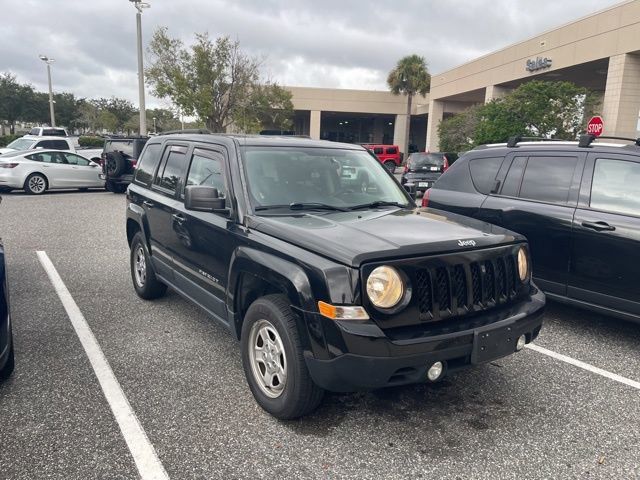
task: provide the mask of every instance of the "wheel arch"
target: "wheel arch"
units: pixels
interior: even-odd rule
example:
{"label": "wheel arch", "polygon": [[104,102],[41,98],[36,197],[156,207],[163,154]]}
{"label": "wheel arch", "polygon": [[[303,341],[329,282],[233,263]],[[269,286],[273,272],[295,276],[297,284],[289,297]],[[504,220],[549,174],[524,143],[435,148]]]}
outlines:
{"label": "wheel arch", "polygon": [[248,248],[239,248],[234,254],[230,265],[228,279],[227,308],[230,313],[230,327],[239,339],[245,312],[254,300],[263,296],[271,294],[281,294],[285,296],[292,307],[308,311],[315,309],[314,298],[308,276],[300,266],[289,261],[272,254]]}

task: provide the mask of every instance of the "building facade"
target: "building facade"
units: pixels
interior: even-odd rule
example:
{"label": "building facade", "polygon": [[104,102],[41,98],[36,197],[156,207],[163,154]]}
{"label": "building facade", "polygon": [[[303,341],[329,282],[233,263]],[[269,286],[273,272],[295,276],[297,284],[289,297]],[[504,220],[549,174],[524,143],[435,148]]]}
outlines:
{"label": "building facade", "polygon": [[[438,126],[443,119],[475,104],[487,102],[504,95],[521,84],[532,79],[560,81],[570,81],[600,94],[603,98],[601,112],[604,122],[604,135],[640,137],[640,0],[630,0],[538,35],[444,72],[433,75],[430,94],[414,98],[409,143],[410,149],[438,151],[439,147]],[[360,143],[384,143],[404,146],[406,119],[406,96],[394,96],[390,92],[296,87],[287,87],[292,93],[295,112],[295,133],[309,135],[313,138]]]}

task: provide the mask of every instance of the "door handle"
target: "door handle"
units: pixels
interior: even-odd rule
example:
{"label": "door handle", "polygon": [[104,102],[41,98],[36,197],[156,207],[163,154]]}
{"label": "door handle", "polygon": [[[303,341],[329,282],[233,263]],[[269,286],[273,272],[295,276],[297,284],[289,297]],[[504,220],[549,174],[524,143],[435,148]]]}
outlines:
{"label": "door handle", "polygon": [[173,214],[172,217],[176,223],[180,224],[181,225],[185,223],[187,219],[186,218],[186,217],[181,214]]}
{"label": "door handle", "polygon": [[149,208],[152,208],[156,205],[153,202],[146,200],[144,202],[143,200],[143,205]]}
{"label": "door handle", "polygon": [[601,221],[597,222],[590,222],[584,221],[586,222],[582,222],[582,226],[586,228],[592,229],[599,232],[602,231],[615,231],[617,227],[609,225],[605,222]]}

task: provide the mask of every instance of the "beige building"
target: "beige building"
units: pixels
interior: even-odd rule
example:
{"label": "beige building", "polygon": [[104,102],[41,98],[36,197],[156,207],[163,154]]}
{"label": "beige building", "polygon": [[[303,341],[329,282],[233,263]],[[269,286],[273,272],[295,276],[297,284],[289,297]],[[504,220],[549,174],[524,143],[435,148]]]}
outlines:
{"label": "beige building", "polygon": [[[507,47],[447,71],[433,75],[430,95],[413,100],[410,140],[411,148],[435,151],[439,150],[438,125],[442,119],[459,112],[474,104],[486,102],[498,97],[530,79],[551,80],[568,80],[602,94],[603,101],[601,114],[605,124],[604,135],[640,137],[640,0],[631,0],[538,35],[533,38]],[[403,147],[406,122],[406,97],[393,95],[389,92],[314,88],[288,87],[293,94],[296,133],[318,138],[359,143],[392,143]]]}

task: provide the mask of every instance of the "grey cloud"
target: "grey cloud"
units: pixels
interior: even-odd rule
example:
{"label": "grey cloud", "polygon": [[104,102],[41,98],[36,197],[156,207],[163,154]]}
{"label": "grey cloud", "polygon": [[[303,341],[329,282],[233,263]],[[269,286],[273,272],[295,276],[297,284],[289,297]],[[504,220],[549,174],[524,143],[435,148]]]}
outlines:
{"label": "grey cloud", "polygon": [[[243,48],[266,59],[265,67],[270,77],[279,82],[293,85],[384,89],[387,72],[401,56],[416,52],[426,58],[432,73],[437,73],[484,54],[614,4],[616,0],[574,0],[533,2],[521,0],[416,0],[371,2],[362,0],[287,1],[283,0],[196,0],[182,1],[148,0],[153,6],[142,15],[145,45],[157,26],[167,26],[171,34],[182,38],[186,44],[192,43],[194,32],[208,32],[212,37],[224,35],[239,39]],[[92,97],[118,95],[137,102],[135,43],[135,11],[128,0],[94,0],[81,2],[76,0],[25,0],[4,5],[4,19],[0,24],[0,71],[11,71],[43,91],[47,87],[44,66],[37,57],[40,52],[55,58],[54,79],[56,91],[71,91],[79,96]],[[150,98],[150,106],[159,105],[159,100]]]}

